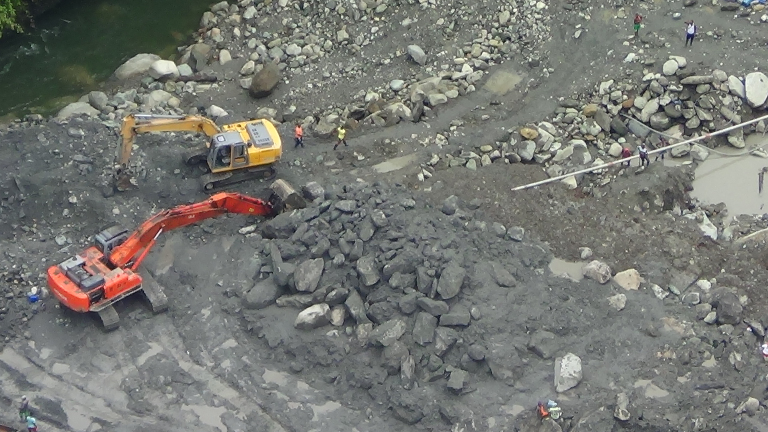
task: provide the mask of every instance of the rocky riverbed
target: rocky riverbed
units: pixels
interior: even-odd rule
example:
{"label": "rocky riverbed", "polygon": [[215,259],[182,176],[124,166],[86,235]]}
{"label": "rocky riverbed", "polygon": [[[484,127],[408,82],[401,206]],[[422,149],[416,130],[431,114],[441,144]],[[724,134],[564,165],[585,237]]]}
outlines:
{"label": "rocky riverbed", "polygon": [[[745,136],[764,133],[765,122],[675,149],[646,168],[614,166],[528,191],[510,192],[512,187],[617,160],[622,148],[700,136],[765,115],[768,80],[757,68],[760,46],[749,43],[761,29],[760,4],[730,12],[710,5],[604,4],[485,1],[244,2],[215,4],[201,19],[201,29],[173,60],[141,53],[119,68],[103,92],[92,92],[51,119],[33,116],[2,127],[3,195],[0,208],[5,283],[0,312],[2,395],[7,404],[27,393],[46,430],[79,431],[156,429],[230,431],[390,430],[475,431],[696,430],[762,430],[767,386],[760,347],[766,330],[764,288],[768,258],[763,240],[741,240],[768,225],[761,215],[730,216],[724,206],[690,199],[696,164],[734,146],[754,158]],[[223,123],[254,117],[271,118],[283,133],[285,151],[278,175],[301,187],[311,206],[268,220],[231,216],[163,235],[145,266],[170,297],[170,312],[154,317],[137,297],[119,303],[123,327],[106,335],[91,318],[62,309],[45,292],[44,269],[85,247],[102,227],[115,221],[132,228],[158,210],[206,198],[198,189],[197,171],[183,166],[178,153],[203,139],[187,133],[140,136],[134,160],[140,188],[116,195],[109,184],[122,116],[130,112],[203,113]],[[679,14],[700,24],[702,33],[693,48],[681,48]],[[559,421],[536,419],[536,402],[556,399],[565,413]],[[332,130],[342,124],[348,126],[350,147],[333,152]],[[639,40],[633,38],[626,18],[640,10],[647,18]],[[291,148],[292,123],[305,124],[307,148]],[[266,185],[248,182],[232,189],[262,197]],[[562,274],[553,258],[567,259],[576,270]],[[44,296],[31,305],[26,296],[33,288]]]}

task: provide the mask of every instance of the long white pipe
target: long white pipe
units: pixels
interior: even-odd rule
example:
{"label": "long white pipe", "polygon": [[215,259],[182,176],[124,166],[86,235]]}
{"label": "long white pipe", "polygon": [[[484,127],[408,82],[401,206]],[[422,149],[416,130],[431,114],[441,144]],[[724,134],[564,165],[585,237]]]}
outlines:
{"label": "long white pipe", "polygon": [[[588,173],[610,167],[620,163],[633,160],[639,158],[639,154],[629,157],[604,164],[561,175],[540,181],[512,188],[511,191],[515,191],[522,190],[561,180],[576,175]],[[764,120],[768,120],[768,115],[737,124],[699,137],[697,137],[648,152],[649,155],[662,152],[678,146],[693,143],[729,132],[736,129]]]}

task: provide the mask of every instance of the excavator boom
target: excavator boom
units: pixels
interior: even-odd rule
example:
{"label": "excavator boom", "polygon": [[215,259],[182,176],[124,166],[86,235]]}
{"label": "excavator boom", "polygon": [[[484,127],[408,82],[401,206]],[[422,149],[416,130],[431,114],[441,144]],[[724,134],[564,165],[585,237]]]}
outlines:
{"label": "excavator boom", "polygon": [[159,233],[189,225],[227,213],[248,214],[258,216],[270,216],[273,212],[273,206],[259,199],[236,193],[219,193],[211,196],[208,200],[193,204],[180,206],[160,212],[146,221],[120,245],[115,247],[108,259],[114,267],[126,267],[131,263],[148,247],[153,243]]}
{"label": "excavator boom", "polygon": [[118,163],[121,169],[126,169],[129,164],[136,135],[143,133],[161,131],[182,131],[203,133],[209,137],[221,132],[220,128],[217,126],[213,120],[200,116],[183,116],[140,114],[131,114],[124,118],[121,130],[122,142],[118,156]]}
{"label": "excavator boom", "polygon": [[[273,216],[276,208],[282,208],[277,203],[264,201],[237,193],[218,193],[206,200],[195,204],[185,205],[162,211],[151,217],[132,233],[118,227],[113,227],[103,231],[94,237],[96,245],[60,264],[48,268],[48,283],[52,293],[67,307],[78,312],[92,311],[101,314],[108,310],[107,316],[116,319],[117,315],[111,304],[142,289],[143,278],[138,271],[139,266],[150,250],[161,233],[192,224],[227,213],[234,213],[261,216]],[[145,286],[144,290],[148,298],[151,297]],[[153,309],[157,309],[153,303]]]}

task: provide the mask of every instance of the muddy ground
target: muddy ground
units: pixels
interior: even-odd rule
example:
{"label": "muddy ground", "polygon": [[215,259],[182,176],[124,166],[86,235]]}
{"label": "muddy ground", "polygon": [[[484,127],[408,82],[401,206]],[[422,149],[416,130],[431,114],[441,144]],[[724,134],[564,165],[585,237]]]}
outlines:
{"label": "muddy ground", "polygon": [[[621,63],[627,53],[642,50],[661,60],[670,55],[684,55],[697,67],[740,73],[762,65],[761,27],[705,4],[683,9],[679,3],[624,5],[626,16],[640,10],[647,18],[640,44],[630,38],[629,19],[617,19],[616,5],[549,4],[551,39],[539,47],[541,66],[514,57],[491,69],[476,91],[444,105],[426,122],[350,131],[350,147],[334,153],[331,140],[308,136],[306,149],[292,149],[289,124],[283,126],[285,153],[278,175],[299,186],[314,181],[325,187],[327,202],[354,201],[354,212],[330,210],[307,220],[306,232],[329,240],[329,249],[314,257],[310,241],[261,233],[268,221],[231,216],[163,235],[145,266],[165,289],[170,301],[169,313],[153,316],[138,296],[120,303],[121,329],[105,334],[94,319],[62,309],[49,297],[30,305],[25,296],[32,287],[45,287],[44,270],[84,248],[101,228],[116,222],[132,228],[159,209],[207,198],[198,188],[198,172],[179,163],[180,150],[199,143],[200,136],[141,136],[139,154],[146,168],[137,190],[116,194],[107,186],[117,140],[116,130],[96,119],[9,125],[2,133],[2,268],[5,284],[0,315],[4,349],[0,355],[5,422],[13,422],[15,401],[23,394],[30,396],[43,430],[79,431],[200,430],[221,431],[432,430],[475,431],[597,430],[698,431],[765,430],[766,368],[759,351],[768,309],[764,294],[768,253],[764,245],[736,246],[704,237],[696,222],[682,217],[694,168],[653,165],[642,173],[621,169],[597,194],[556,184],[513,194],[509,188],[547,177],[538,164],[495,164],[473,171],[460,167],[437,171],[423,183],[417,180],[420,164],[439,154],[507,139],[510,129],[552,115],[559,99],[581,94],[620,74],[643,76],[644,65]],[[311,257],[325,260],[320,289],[358,291],[365,299],[369,318],[378,327],[396,319],[405,322],[405,334],[388,348],[368,344],[366,318],[347,316],[342,325],[303,330],[293,327],[306,298],[254,310],[246,295],[274,272],[272,245],[278,248],[286,262],[298,264]],[[469,273],[460,294],[445,300],[455,320],[469,319],[469,324],[439,324],[449,348],[416,342],[415,321],[429,319],[409,306],[415,298],[441,296],[422,292],[405,270],[402,284],[381,281],[367,287],[351,255],[339,242],[343,237],[375,255],[381,271],[409,246],[419,249],[417,262],[439,274],[456,262]],[[571,262],[596,259],[609,264],[614,273],[636,268],[643,278],[639,291],[553,273],[548,265],[555,256]],[[262,102],[254,103],[233,79],[216,91],[202,94],[188,106],[216,104],[230,111],[227,121],[248,118]],[[583,377],[575,388],[558,393],[553,385],[555,359],[571,352],[582,359]],[[336,99],[348,104],[337,85],[299,99],[301,108],[311,115]],[[559,424],[541,423],[533,416],[537,400],[557,399],[566,414]],[[677,10],[699,22],[702,33],[694,48],[683,48],[681,24],[670,16]],[[355,82],[361,89],[388,84],[398,69],[417,67],[400,58],[394,66]],[[515,284],[487,280],[484,264],[498,262],[514,276]],[[363,242],[362,228],[375,209],[390,221]],[[484,84],[498,72],[521,79],[510,92]],[[399,170],[381,173],[376,164],[415,153]],[[264,198],[267,184],[247,183],[231,189]],[[620,393],[627,395],[629,419],[614,414]],[[408,40],[385,40],[375,47],[392,53]],[[452,136],[447,148],[438,148],[433,138],[438,131]],[[423,48],[436,51],[440,39],[430,35]],[[338,58],[330,56],[317,69],[337,67]],[[454,211],[444,207],[451,194],[459,198]],[[256,235],[237,232],[256,223]],[[591,248],[593,257],[581,258],[583,247]],[[319,211],[330,204],[315,203],[309,211]],[[401,372],[411,360],[414,376]],[[542,66],[554,69],[547,78],[542,77]],[[751,396],[759,405],[740,406]],[[312,78],[296,76],[292,86]],[[707,320],[713,307],[719,318]],[[584,32],[574,40],[577,24]]]}

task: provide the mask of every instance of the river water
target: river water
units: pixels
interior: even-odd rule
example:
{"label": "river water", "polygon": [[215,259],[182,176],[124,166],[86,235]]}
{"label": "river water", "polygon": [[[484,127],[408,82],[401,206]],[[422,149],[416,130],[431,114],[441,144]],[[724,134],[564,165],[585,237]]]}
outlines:
{"label": "river water", "polygon": [[146,52],[156,53],[164,58],[170,58],[176,54],[176,47],[185,43],[190,35],[196,30],[203,13],[215,0],[64,0],[61,4],[36,20],[36,27],[27,34],[0,38],[0,118],[19,116],[30,113],[49,114],[91,90],[97,89],[114,71],[120,64],[137,53]]}

